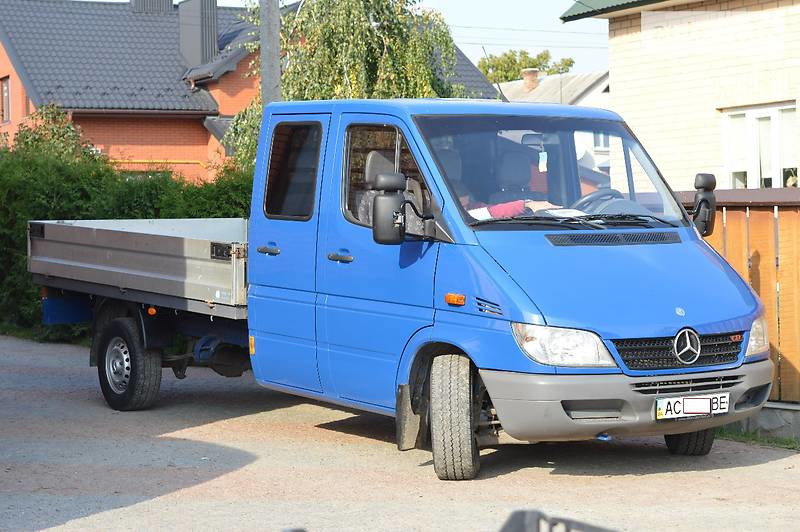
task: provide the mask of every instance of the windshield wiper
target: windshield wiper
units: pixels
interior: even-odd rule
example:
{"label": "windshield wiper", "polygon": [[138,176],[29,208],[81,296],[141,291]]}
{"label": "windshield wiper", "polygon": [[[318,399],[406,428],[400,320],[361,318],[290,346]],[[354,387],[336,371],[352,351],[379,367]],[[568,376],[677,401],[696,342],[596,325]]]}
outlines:
{"label": "windshield wiper", "polygon": [[469,224],[471,226],[479,226],[497,222],[504,223],[529,223],[545,225],[556,225],[560,227],[567,227],[571,229],[577,229],[576,225],[580,225],[596,229],[605,229],[605,226],[593,222],[582,217],[561,217],[541,215],[517,215],[509,217],[492,218],[481,220],[477,220]]}
{"label": "windshield wiper", "polygon": [[650,221],[656,221],[671,227],[679,227],[679,225],[674,222],[654,215],[644,214],[591,214],[575,217],[576,219],[587,220],[594,220],[602,222],[614,222],[616,221],[623,222],[646,223]]}

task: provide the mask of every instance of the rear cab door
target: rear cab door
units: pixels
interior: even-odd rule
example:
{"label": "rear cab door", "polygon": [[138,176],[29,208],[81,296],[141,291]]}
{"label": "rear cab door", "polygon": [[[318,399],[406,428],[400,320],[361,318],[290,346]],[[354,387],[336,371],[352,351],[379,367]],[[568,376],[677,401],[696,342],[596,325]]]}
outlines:
{"label": "rear cab door", "polygon": [[248,306],[250,335],[254,338],[253,372],[257,380],[267,385],[275,385],[317,392],[322,390],[317,367],[317,359],[315,310],[317,298],[315,267],[319,218],[319,201],[330,120],[330,113],[314,114],[274,114],[266,116],[262,125],[254,182],[250,222]]}

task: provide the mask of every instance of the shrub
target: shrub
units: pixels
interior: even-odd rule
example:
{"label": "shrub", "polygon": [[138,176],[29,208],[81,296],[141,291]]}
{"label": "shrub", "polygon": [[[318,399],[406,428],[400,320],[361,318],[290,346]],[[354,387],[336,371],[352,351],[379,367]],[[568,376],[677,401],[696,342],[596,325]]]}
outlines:
{"label": "shrub", "polygon": [[168,172],[155,172],[143,175],[118,171],[102,156],[83,143],[79,129],[69,122],[63,112],[48,106],[36,113],[15,138],[13,148],[0,144],[0,268],[4,273],[0,280],[0,324],[0,330],[28,329],[33,336],[45,340],[62,340],[75,338],[85,332],[84,328],[74,327],[45,328],[40,325],[41,307],[38,287],[32,283],[27,267],[27,226],[29,220],[79,219],[173,218],[224,217],[248,217],[252,178],[251,172],[231,166],[221,168],[216,182],[194,185],[175,178]]}
{"label": "shrub", "polygon": [[173,208],[166,217],[197,218],[249,217],[252,182],[252,171],[229,165],[219,170],[216,181],[193,186],[188,184],[182,188],[178,198],[174,199]]}
{"label": "shrub", "polygon": [[49,154],[36,154],[29,151],[17,151],[2,150],[0,154],[0,247],[4,251],[0,256],[0,270],[5,273],[0,282],[0,314],[3,320],[24,327],[32,327],[38,324],[40,317],[40,306],[37,287],[33,285],[28,274],[26,257],[28,220],[47,219],[96,218],[104,209],[103,201],[116,176],[113,169],[102,160],[78,160],[66,161]]}

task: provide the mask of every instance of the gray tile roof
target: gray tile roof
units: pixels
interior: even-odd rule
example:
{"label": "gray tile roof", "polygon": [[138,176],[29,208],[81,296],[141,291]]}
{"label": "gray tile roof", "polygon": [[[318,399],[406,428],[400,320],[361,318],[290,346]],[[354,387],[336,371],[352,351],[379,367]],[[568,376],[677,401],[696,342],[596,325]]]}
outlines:
{"label": "gray tile roof", "polygon": [[[183,79],[186,70],[179,53],[177,8],[168,14],[135,14],[128,3],[86,2],[67,0],[0,0],[0,36],[24,82],[35,104],[54,102],[68,109],[152,110],[216,112],[217,104],[206,91],[191,91]],[[240,19],[241,9],[219,7],[219,27],[222,34]]]}
{"label": "gray tile roof", "polygon": [[[179,27],[177,6],[168,14],[134,13],[129,3],[95,2],[68,0],[0,0],[0,39],[35,105],[54,103],[71,110],[120,110],[200,112],[214,115],[219,108],[213,98],[204,90],[191,90],[186,80],[215,79],[234,68],[248,53],[240,44],[255,39],[254,27],[243,20],[245,9],[218,7],[218,22],[220,53],[208,63],[187,71],[179,52]],[[452,82],[463,85],[470,97],[495,98],[496,92],[479,70],[457,48],[457,62]]]}
{"label": "gray tile roof", "polygon": [[501,83],[500,86],[503,92],[510,101],[575,104],[589,91],[601,84],[608,84],[609,71],[598,71],[581,74],[574,74],[552,75],[540,78],[538,86],[531,91],[526,91],[523,80],[517,80]]}
{"label": "gray tile roof", "polygon": [[[225,135],[233,120],[231,117],[210,116],[203,119],[203,125],[216,139],[222,143]],[[233,155],[234,151],[232,147],[223,143],[226,155]]]}
{"label": "gray tile roof", "polygon": [[239,62],[250,53],[244,45],[257,39],[257,28],[242,18],[244,11],[239,9],[235,14],[233,10],[225,10],[236,16],[226,20],[220,12],[219,21],[219,54],[206,64],[195,67],[186,72],[185,78],[191,80],[217,79],[226,72],[235,70]]}
{"label": "gray tile roof", "polygon": [[487,99],[493,99],[497,98],[497,89],[488,80],[478,68],[474,65],[458,47],[456,47],[456,63],[454,67],[454,74],[450,81],[453,83],[462,85],[466,91],[466,97],[470,98]]}

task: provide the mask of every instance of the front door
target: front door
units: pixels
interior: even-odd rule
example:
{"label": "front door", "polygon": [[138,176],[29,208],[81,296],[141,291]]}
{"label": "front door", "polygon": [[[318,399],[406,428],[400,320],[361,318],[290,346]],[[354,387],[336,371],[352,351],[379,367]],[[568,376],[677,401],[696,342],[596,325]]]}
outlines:
{"label": "front door", "polygon": [[320,370],[330,379],[333,389],[331,393],[341,398],[386,408],[394,408],[396,375],[401,355],[407,342],[417,330],[433,324],[434,270],[439,243],[412,239],[397,245],[380,245],[373,241],[371,225],[371,199],[376,192],[370,190],[370,183],[379,172],[401,171],[408,178],[407,195],[412,195],[421,208],[430,209],[431,192],[417,163],[421,159],[400,121],[389,116],[345,114],[340,122],[338,136],[341,145],[336,150],[335,177],[326,181],[322,211],[325,222],[321,227],[318,255],[318,309]]}
{"label": "front door", "polygon": [[257,379],[269,383],[321,392],[317,365],[315,312],[316,300],[315,267],[319,213],[318,204],[330,118],[328,114],[307,115],[273,115],[270,122],[262,124],[261,146],[256,168],[250,220],[248,316],[250,332],[256,342],[252,368]]}

